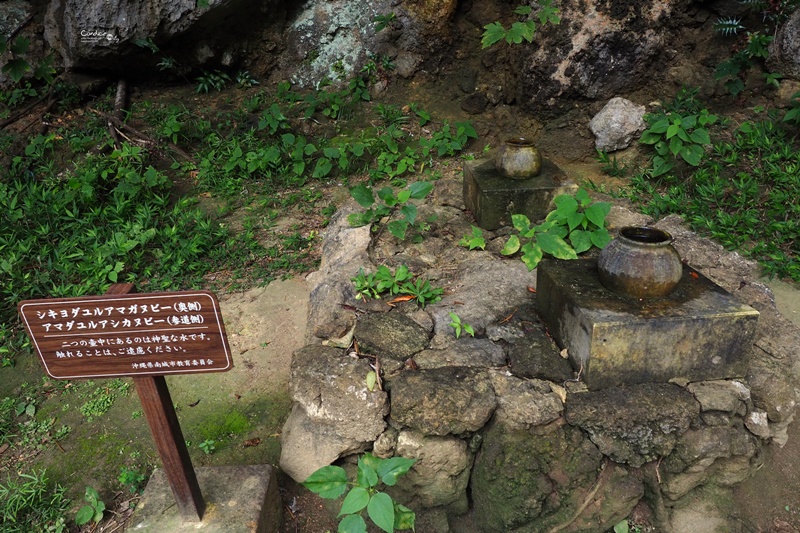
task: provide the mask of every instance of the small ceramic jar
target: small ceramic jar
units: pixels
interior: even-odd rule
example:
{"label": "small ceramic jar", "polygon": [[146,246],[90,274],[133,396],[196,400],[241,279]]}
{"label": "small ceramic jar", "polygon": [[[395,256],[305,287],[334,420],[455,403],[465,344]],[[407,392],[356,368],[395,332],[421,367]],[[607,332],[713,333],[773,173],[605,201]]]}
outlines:
{"label": "small ceramic jar", "polygon": [[515,137],[506,140],[504,144],[498,150],[495,157],[495,168],[508,178],[517,179],[526,179],[540,174],[542,163],[542,159],[538,150],[529,139],[522,137]]}
{"label": "small ceramic jar", "polygon": [[666,297],[676,288],[682,277],[683,267],[679,254],[671,244],[673,238],[669,233],[655,228],[631,226],[621,228],[618,237],[610,242],[598,255],[598,273],[601,283],[610,290],[636,298]]}

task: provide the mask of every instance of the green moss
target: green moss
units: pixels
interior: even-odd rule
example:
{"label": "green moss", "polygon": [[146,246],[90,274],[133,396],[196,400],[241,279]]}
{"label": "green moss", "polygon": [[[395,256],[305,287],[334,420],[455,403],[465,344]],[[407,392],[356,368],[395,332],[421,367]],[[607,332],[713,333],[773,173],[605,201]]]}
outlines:
{"label": "green moss", "polygon": [[198,428],[198,434],[205,440],[219,440],[246,432],[252,425],[245,415],[237,411],[225,413],[216,413],[212,416],[208,417],[203,425]]}

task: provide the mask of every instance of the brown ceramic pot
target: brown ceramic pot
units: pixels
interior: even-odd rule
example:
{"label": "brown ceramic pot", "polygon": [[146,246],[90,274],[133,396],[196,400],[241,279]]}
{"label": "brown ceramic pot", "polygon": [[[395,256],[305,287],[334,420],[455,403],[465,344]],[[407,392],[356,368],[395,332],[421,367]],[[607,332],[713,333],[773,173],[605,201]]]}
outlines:
{"label": "brown ceramic pot", "polygon": [[673,238],[669,233],[655,228],[630,226],[621,228],[618,237],[609,243],[598,255],[598,272],[601,283],[610,290],[636,298],[650,298],[667,296],[673,291],[681,280],[683,268],[679,254],[671,244]]}
{"label": "brown ceramic pot", "polygon": [[514,179],[526,179],[537,175],[540,173],[542,165],[542,159],[539,151],[530,140],[524,137],[514,137],[506,140],[503,146],[498,149],[495,158],[495,166],[504,176]]}

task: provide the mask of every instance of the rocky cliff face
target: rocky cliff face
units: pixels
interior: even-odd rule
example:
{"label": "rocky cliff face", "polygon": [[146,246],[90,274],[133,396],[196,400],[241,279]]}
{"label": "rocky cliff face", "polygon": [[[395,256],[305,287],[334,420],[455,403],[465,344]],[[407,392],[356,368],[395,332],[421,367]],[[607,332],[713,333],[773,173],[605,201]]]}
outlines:
{"label": "rocky cliff face", "polygon": [[[305,2],[234,0],[157,0],[152,2],[52,0],[47,4],[43,37],[60,55],[66,68],[129,74],[161,74],[156,64],[164,57],[174,58],[186,73],[201,68],[247,69],[262,80],[290,80],[299,87],[311,87],[352,78],[372,62],[384,65],[398,77],[428,87],[439,81],[438,96],[457,102],[467,114],[477,114],[518,104],[527,114],[541,120],[565,114],[580,104],[606,101],[611,97],[649,91],[647,87],[658,87],[660,93],[676,92],[682,85],[699,86],[703,97],[726,93],[721,81],[714,79],[715,67],[743,45],[737,37],[726,39],[713,31],[714,21],[725,16],[757,17],[732,1],[695,2],[691,0],[627,2],[620,0],[553,0],[561,23],[540,24],[538,4],[528,16],[515,14],[513,5],[497,0],[485,2],[446,0],[312,0]],[[796,13],[781,23],[772,47],[772,65],[787,78],[797,78],[800,68],[796,27],[800,16]],[[538,24],[531,43],[510,44],[502,41],[482,50],[480,39],[486,25],[499,22],[506,28],[525,20]]]}

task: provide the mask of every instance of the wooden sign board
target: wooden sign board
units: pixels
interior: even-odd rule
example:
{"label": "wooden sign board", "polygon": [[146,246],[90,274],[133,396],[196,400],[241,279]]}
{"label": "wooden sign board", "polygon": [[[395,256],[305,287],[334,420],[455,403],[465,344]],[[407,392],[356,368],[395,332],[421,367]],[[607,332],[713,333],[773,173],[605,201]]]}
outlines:
{"label": "wooden sign board", "polygon": [[109,295],[75,298],[28,300],[19,303],[18,310],[48,375],[57,379],[183,374],[228,371],[233,365],[218,302],[213,293],[206,291],[182,291],[160,293]]}

